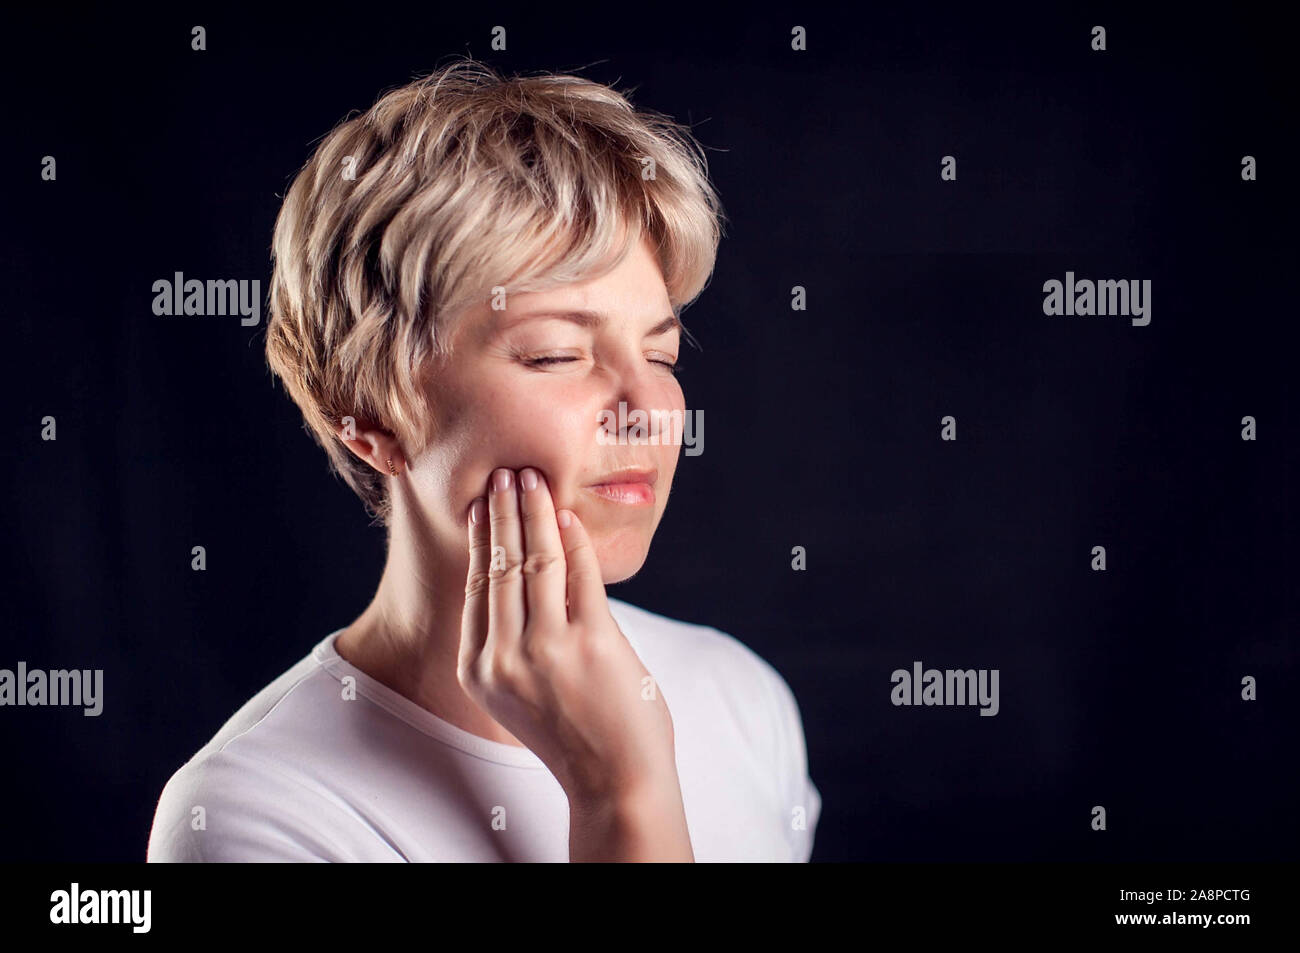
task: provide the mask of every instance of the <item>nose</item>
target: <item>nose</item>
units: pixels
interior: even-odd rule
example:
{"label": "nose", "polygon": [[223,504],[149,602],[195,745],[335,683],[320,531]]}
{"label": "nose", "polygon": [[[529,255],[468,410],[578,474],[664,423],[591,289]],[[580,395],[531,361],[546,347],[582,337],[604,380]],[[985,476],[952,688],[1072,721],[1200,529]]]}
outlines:
{"label": "nose", "polygon": [[657,438],[663,425],[662,415],[673,409],[671,374],[650,361],[638,348],[622,352],[609,361],[610,385],[601,415],[602,425],[606,438],[616,438],[621,442],[627,439],[629,428],[641,427],[637,434]]}

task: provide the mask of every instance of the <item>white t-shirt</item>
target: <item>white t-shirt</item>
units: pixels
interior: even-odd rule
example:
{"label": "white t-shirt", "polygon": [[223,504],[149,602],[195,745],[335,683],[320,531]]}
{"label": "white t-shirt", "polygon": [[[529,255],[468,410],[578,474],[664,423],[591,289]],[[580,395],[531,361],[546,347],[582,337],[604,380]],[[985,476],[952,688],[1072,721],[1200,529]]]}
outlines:
{"label": "white t-shirt", "polygon": [[[485,739],[450,724],[352,666],[333,649],[337,630],[238,710],[206,745],[171,777],[160,795],[147,849],[147,861],[568,862],[568,798],[549,770],[529,749]],[[808,861],[821,808],[820,793],[808,775],[804,735],[798,705],[783,678],[749,647],[715,628],[677,621],[611,598],[610,611],[664,696],[673,717],[678,774],[696,862]]]}

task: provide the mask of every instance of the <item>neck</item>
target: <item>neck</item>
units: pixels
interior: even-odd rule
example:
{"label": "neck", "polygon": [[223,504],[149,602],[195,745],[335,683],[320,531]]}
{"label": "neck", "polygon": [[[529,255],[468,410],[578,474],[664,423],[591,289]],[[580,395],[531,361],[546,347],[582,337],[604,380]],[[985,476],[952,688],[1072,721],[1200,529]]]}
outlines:
{"label": "neck", "polygon": [[444,720],[482,738],[517,746],[521,743],[466,694],[456,678],[468,560],[467,543],[463,538],[459,549],[452,541],[439,538],[425,521],[413,519],[399,496],[394,505],[385,569],[372,602],[335,642],[336,651],[353,666]]}

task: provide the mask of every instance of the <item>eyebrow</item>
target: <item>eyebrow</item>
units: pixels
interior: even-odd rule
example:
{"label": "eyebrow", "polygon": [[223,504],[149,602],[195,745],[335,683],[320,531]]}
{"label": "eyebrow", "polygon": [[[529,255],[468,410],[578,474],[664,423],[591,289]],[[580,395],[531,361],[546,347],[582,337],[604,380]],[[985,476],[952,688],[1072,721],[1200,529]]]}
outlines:
{"label": "eyebrow", "polygon": [[[543,309],[514,316],[500,326],[502,330],[513,327],[527,319],[544,318],[566,320],[587,328],[597,328],[609,320],[604,312],[580,309],[560,310]],[[681,332],[682,326],[676,315],[670,315],[646,333],[647,338],[667,333],[675,329]]]}

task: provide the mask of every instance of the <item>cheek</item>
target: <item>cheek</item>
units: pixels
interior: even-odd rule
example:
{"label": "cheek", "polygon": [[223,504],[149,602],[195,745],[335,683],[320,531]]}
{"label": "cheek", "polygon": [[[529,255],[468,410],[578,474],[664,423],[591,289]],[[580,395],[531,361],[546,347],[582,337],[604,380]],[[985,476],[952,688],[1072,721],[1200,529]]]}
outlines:
{"label": "cheek", "polygon": [[595,440],[596,414],[583,407],[579,399],[566,400],[558,394],[541,397],[537,393],[499,395],[478,405],[461,420],[461,450],[455,462],[455,480],[459,494],[468,502],[485,491],[490,473],[497,467],[506,467],[517,471],[526,465],[541,469],[557,498],[557,505],[567,505],[576,480],[588,465]]}

